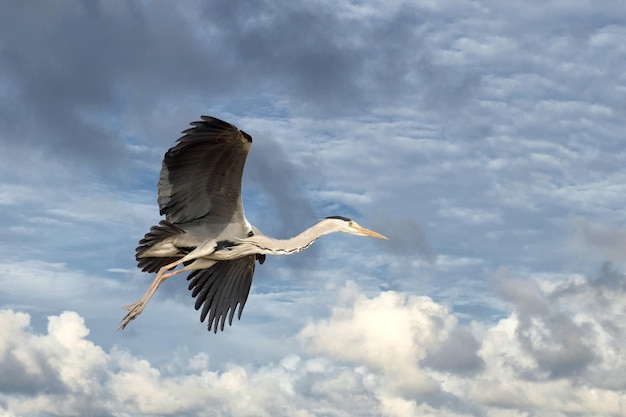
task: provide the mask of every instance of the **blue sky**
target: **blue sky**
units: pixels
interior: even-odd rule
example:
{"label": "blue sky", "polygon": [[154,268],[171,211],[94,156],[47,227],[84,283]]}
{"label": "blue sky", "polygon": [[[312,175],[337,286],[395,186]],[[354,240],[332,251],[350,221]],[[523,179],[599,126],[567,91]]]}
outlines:
{"label": "blue sky", "polygon": [[[626,416],[626,276],[626,140],[626,45],[626,10],[616,2],[384,1],[114,2],[7,2],[0,18],[0,260],[0,414],[10,416],[432,416]],[[139,298],[153,278],[135,268],[134,247],[158,217],[156,187],[162,156],[189,124],[204,114],[228,120],[255,137],[244,175],[243,192],[247,218],[268,235],[290,238],[326,215],[344,215],[390,237],[386,242],[340,234],[323,237],[305,252],[289,258],[270,257],[258,268],[242,319],[218,334],[209,333],[199,319],[183,276],[166,281],[141,316],[123,331],[116,331],[123,307]]]}

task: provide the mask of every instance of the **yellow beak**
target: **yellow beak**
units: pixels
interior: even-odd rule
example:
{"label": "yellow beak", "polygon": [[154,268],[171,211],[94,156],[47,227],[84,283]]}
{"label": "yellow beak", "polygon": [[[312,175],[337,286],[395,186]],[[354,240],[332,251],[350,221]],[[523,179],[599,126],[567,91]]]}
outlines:
{"label": "yellow beak", "polygon": [[354,222],[353,227],[359,235],[368,236],[376,238],[383,239],[387,240],[388,238],[383,235],[373,231],[365,228],[355,223]]}

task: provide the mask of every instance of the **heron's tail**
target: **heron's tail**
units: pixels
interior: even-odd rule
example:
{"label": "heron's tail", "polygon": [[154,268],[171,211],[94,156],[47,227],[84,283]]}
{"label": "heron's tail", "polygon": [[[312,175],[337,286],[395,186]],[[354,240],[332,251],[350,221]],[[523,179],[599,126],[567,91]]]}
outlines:
{"label": "heron's tail", "polygon": [[167,239],[176,235],[185,233],[184,230],[167,221],[161,220],[159,224],[151,227],[149,232],[139,241],[139,245],[136,249],[136,254],[137,266],[145,272],[157,272],[161,267],[169,264],[179,259],[186,254],[173,244],[166,242]]}

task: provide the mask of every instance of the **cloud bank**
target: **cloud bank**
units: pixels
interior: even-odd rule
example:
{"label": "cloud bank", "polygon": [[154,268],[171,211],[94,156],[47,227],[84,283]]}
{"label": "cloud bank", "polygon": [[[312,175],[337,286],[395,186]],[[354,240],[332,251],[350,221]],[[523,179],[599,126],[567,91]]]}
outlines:
{"label": "cloud bank", "polygon": [[0,311],[0,327],[4,336],[0,342],[0,409],[5,415],[98,416],[150,415],[315,416],[381,415],[403,417],[418,415],[468,416],[473,415],[520,415],[555,416],[584,415],[613,416],[625,414],[626,352],[622,342],[626,336],[626,326],[619,320],[626,306],[626,277],[607,264],[595,277],[574,276],[557,283],[534,278],[523,280],[501,269],[491,276],[498,293],[513,306],[509,315],[495,322],[460,323],[453,313],[430,298],[386,291],[370,298],[351,280],[340,290],[330,316],[307,324],[294,335],[298,349],[275,362],[226,364],[222,371],[211,371],[211,355],[202,352],[190,357],[172,355],[166,366],[158,367],[116,345],[107,351],[91,341],[83,318],[71,310],[48,318],[47,332],[41,334],[32,330],[28,314],[7,310]]}

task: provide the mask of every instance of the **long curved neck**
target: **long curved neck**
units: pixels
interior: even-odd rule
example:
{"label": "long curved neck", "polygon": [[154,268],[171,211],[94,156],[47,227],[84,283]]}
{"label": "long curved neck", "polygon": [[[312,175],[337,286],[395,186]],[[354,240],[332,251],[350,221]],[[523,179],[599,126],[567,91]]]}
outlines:
{"label": "long curved neck", "polygon": [[307,248],[319,237],[337,230],[329,223],[322,221],[307,229],[295,237],[288,239],[277,239],[263,235],[250,237],[245,241],[259,248],[261,254],[287,255],[297,253]]}

